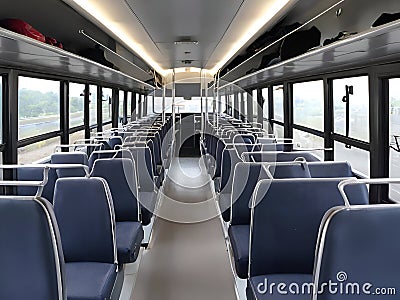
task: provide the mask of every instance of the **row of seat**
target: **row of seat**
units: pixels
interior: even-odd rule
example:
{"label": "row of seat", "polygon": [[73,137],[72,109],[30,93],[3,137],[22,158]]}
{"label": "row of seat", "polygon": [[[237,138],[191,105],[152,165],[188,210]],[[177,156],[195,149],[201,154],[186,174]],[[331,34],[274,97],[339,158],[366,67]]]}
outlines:
{"label": "row of seat", "polygon": [[[22,241],[13,241],[8,231],[3,230],[0,234],[1,239],[9,242],[2,250],[1,259],[12,256],[11,262],[15,263],[17,254],[21,255],[20,246],[32,250],[22,268],[30,268],[18,281],[18,265],[6,264],[1,280],[9,288],[0,290],[0,299],[118,299],[122,285],[124,264],[136,261],[144,235],[141,221],[143,206],[152,213],[155,203],[147,203],[142,194],[147,192],[145,184],[137,179],[138,169],[136,163],[146,164],[144,156],[132,154],[132,149],[125,149],[122,137],[115,137],[115,131],[108,140],[103,137],[101,140],[111,146],[115,142],[114,147],[120,150],[100,150],[91,148],[101,139],[84,141],[90,147],[77,146],[74,152],[62,152],[53,154],[50,159],[50,164],[25,166],[4,166],[4,168],[17,168],[17,182],[2,182],[2,185],[17,185],[16,196],[2,196],[0,203],[0,213],[11,216],[2,228],[8,228],[12,233],[14,228],[35,228],[32,238],[22,234]],[[110,158],[95,158],[90,168],[87,153],[93,157],[101,152],[114,155]],[[19,216],[21,212],[30,216],[22,225]],[[28,288],[16,291],[15,287],[21,283]],[[151,192],[153,198],[156,193],[153,180]],[[38,182],[42,184],[36,194],[35,190]],[[39,262],[44,264],[39,268],[35,268]],[[43,170],[47,178],[43,181]],[[43,197],[49,198],[50,202],[41,197],[43,192]],[[146,124],[150,120],[141,120]]]}
{"label": "row of seat", "polygon": [[[393,278],[393,272],[387,272],[395,255],[392,248],[390,252],[394,256],[387,259],[382,258],[375,241],[370,239],[369,232],[382,244],[399,250],[400,244],[396,242],[381,227],[387,221],[397,223],[400,211],[399,206],[369,206],[369,197],[365,181],[354,179],[358,175],[347,162],[322,162],[309,152],[284,152],[292,149],[278,149],[281,151],[242,151],[232,143],[231,147],[218,137],[214,149],[218,157],[218,144],[224,144],[222,154],[230,158],[221,159],[221,183],[216,185],[223,218],[228,228],[228,235],[235,271],[238,277],[247,280],[247,299],[364,299],[367,294],[357,293],[350,294],[348,285],[344,287],[344,292],[333,293],[323,285],[333,281],[338,285],[346,281],[349,274],[351,281],[361,285],[367,280],[382,287],[392,286],[396,289],[399,285]],[[254,141],[241,133],[234,136],[233,141],[241,143],[240,137],[248,144],[260,143],[261,138],[253,133]],[[293,289],[293,285],[299,287],[299,292]],[[337,186],[343,186],[342,192]],[[352,184],[345,186],[343,182]],[[317,288],[310,288],[310,284]]]}

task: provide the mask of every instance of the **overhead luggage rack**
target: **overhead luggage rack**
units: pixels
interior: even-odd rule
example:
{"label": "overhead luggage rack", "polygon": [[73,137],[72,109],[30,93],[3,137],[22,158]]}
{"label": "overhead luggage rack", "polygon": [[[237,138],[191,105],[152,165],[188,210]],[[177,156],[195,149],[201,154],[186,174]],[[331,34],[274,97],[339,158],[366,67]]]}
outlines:
{"label": "overhead luggage rack", "polygon": [[35,40],[2,28],[0,28],[0,40],[1,44],[0,53],[0,66],[8,68],[21,68],[39,72],[70,77],[73,76],[78,78],[98,81],[115,84],[137,90],[148,91],[154,90],[153,86],[132,77],[128,75],[95,62],[72,53],[44,43]]}
{"label": "overhead luggage rack", "polygon": [[396,21],[374,28],[372,28],[343,40],[315,49],[304,54],[263,69],[242,77],[234,79],[229,83],[220,87],[222,93],[225,89],[229,91],[230,86],[238,86],[242,88],[249,88],[263,82],[267,83],[281,79],[301,78],[310,75],[325,74],[331,72],[347,69],[353,69],[362,67],[366,65],[371,65],[386,64],[400,60],[400,21]]}

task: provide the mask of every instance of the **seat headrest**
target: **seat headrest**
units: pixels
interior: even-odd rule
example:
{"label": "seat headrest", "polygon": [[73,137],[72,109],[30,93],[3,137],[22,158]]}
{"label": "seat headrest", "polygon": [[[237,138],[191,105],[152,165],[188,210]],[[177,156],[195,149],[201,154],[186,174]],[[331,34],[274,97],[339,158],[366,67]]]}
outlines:
{"label": "seat headrest", "polygon": [[[77,151],[75,152],[55,153],[51,155],[51,164],[78,164],[88,166],[88,159],[87,154],[82,152]],[[57,174],[59,178],[65,177],[69,177],[84,176],[86,175],[85,171],[81,168],[75,168],[71,169],[57,169]]]}
{"label": "seat headrest", "polygon": [[41,299],[45,300],[66,299],[66,290],[64,280],[64,260],[60,238],[57,225],[51,205],[46,199],[6,199],[0,197],[0,238],[2,246],[0,248],[0,279],[1,283],[0,294],[0,299]]}

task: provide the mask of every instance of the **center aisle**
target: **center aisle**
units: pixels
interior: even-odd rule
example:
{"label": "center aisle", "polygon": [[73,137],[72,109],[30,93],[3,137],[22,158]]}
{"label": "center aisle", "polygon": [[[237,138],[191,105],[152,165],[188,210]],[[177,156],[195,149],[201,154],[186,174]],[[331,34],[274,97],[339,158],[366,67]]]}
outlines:
{"label": "center aisle", "polygon": [[[202,300],[206,299],[231,300],[236,299],[233,277],[220,221],[216,216],[217,212],[208,175],[199,162],[199,158],[175,158],[171,165],[161,198],[162,203],[159,214],[170,220],[158,217],[154,224],[153,233],[150,248],[144,252],[139,268],[136,282],[131,299],[138,300],[154,300],[158,299],[185,300]],[[193,214],[188,209],[201,211]],[[196,223],[190,223],[190,218],[192,218]],[[202,218],[206,221],[199,222]],[[177,212],[183,214],[180,217]]]}

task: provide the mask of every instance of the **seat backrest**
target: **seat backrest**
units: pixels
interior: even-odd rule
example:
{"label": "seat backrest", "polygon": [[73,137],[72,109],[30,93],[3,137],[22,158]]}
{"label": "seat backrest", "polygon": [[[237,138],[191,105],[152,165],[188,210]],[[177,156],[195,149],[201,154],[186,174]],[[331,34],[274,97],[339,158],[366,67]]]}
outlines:
{"label": "seat backrest", "polygon": [[261,145],[259,144],[247,144],[241,143],[243,144],[233,144],[232,148],[236,149],[237,153],[239,156],[239,157],[245,152],[249,152],[260,151],[261,147]]}
{"label": "seat backrest", "polygon": [[63,247],[65,262],[93,262],[112,263],[116,262],[115,233],[115,217],[112,197],[106,180],[102,178],[92,178],[66,178],[58,179],[56,183],[54,198],[54,209],[59,227]]}
{"label": "seat backrest", "polygon": [[[253,200],[253,204],[251,220],[250,265],[249,270],[251,276],[270,274],[313,274],[314,255],[320,223],[325,213],[332,207],[344,205],[344,201],[338,189],[338,183],[344,179],[290,179],[262,180],[257,186]],[[346,191],[353,204],[368,204],[368,192],[365,185],[346,186]]]}
{"label": "seat backrest", "polygon": [[299,158],[304,158],[308,162],[317,162],[321,160],[310,152],[296,151],[292,152],[270,151],[265,152],[246,152],[242,153],[241,157],[242,157],[244,161],[253,162],[284,162],[293,161]]}
{"label": "seat backrest", "polygon": [[[322,223],[319,238],[319,246],[316,252],[316,266],[314,272],[314,281],[321,283],[332,281],[335,283],[344,285],[344,293],[329,293],[329,289],[325,289],[315,299],[321,300],[344,299],[365,299],[375,292],[375,288],[385,288],[386,292],[400,290],[400,284],[398,278],[398,271],[400,267],[400,243],[398,238],[400,225],[400,205],[369,205],[332,209],[326,214]],[[355,290],[354,294],[343,294],[349,291]],[[377,296],[380,299],[386,298]]]}
{"label": "seat backrest", "polygon": [[93,168],[94,162],[98,159],[108,158],[112,158],[117,152],[119,150],[101,150],[99,151],[93,151],[90,156],[88,161],[88,165],[90,170]]}
{"label": "seat backrest", "polygon": [[311,178],[311,176],[309,168],[307,163],[303,162],[293,161],[295,162],[287,162],[290,164],[271,164],[271,165],[267,167],[270,173],[274,179],[297,178]]}
{"label": "seat backrest", "polygon": [[136,167],[139,185],[139,191],[153,192],[155,187],[154,182],[153,164],[152,160],[152,156],[149,147],[128,147],[129,151],[131,152],[133,157],[136,164]]}
{"label": "seat backrest", "polygon": [[217,143],[216,154],[215,172],[214,176],[216,177],[220,177],[221,176],[221,172],[222,154],[225,147],[225,142],[224,144],[223,140],[219,139]]}
{"label": "seat backrest", "polygon": [[1,243],[0,250],[0,280],[1,284],[0,293],[0,299],[23,299],[66,300],[66,292],[64,280],[64,260],[58,228],[51,205],[47,200],[40,198],[13,199],[0,197],[0,239]]}
{"label": "seat backrest", "polygon": [[238,134],[233,137],[233,143],[246,144],[255,144],[256,142],[255,136],[251,134]]}
{"label": "seat backrest", "polygon": [[220,189],[221,193],[229,193],[232,191],[232,187],[233,175],[235,166],[238,162],[242,161],[238,155],[237,154],[236,149],[227,149],[226,147],[223,151],[222,157],[221,170],[221,178]]}
{"label": "seat backrest", "polygon": [[152,162],[153,174],[157,174],[157,165],[156,161],[157,161],[156,155],[156,151],[157,151],[155,147],[155,143],[153,139],[151,139],[147,141],[147,145],[149,148],[152,155]]}
{"label": "seat backrest", "polygon": [[[17,169],[17,180],[22,181],[39,181],[43,180],[43,167],[27,167],[25,168],[21,168]],[[42,191],[42,197],[49,201],[51,203],[53,203],[53,199],[55,184],[58,177],[54,168],[50,168],[48,175],[48,180]],[[17,186],[17,195],[22,196],[31,196],[36,195],[37,187]]]}
{"label": "seat backrest", "polygon": [[139,221],[139,208],[137,195],[138,191],[136,173],[133,160],[126,158],[113,158],[111,159],[97,159],[94,165],[91,176],[96,177],[100,177],[106,179],[112,195],[114,205],[116,221],[118,222],[129,221]]}
{"label": "seat backrest", "polygon": [[[87,154],[82,152],[77,151],[75,152],[67,152],[53,153],[51,156],[51,164],[77,164],[84,165],[88,166],[88,159]],[[83,168],[72,168],[70,169],[57,169],[56,172],[59,178],[66,177],[76,177],[85,176],[86,174]]]}
{"label": "seat backrest", "polygon": [[153,143],[154,141],[155,159],[155,164],[158,165],[162,165],[161,145],[161,138],[159,132],[157,131],[154,136]]}
{"label": "seat backrest", "polygon": [[123,141],[122,142],[122,137],[118,136],[113,136],[109,139],[108,143],[111,149],[116,149],[114,148],[118,145],[122,145]]}
{"label": "seat backrest", "polygon": [[260,180],[269,178],[264,168],[261,163],[238,162],[234,168],[233,182],[232,186],[231,203],[231,225],[250,225],[250,217],[251,211],[250,211],[252,196],[254,191],[257,184]]}
{"label": "seat backrest", "polygon": [[347,162],[312,162],[307,164],[310,171],[311,177],[316,178],[329,178],[346,177],[350,177],[354,176],[352,169],[349,163]]}
{"label": "seat backrest", "polygon": [[273,143],[271,144],[262,144],[261,151],[281,151],[288,152],[293,150],[293,143]]}

